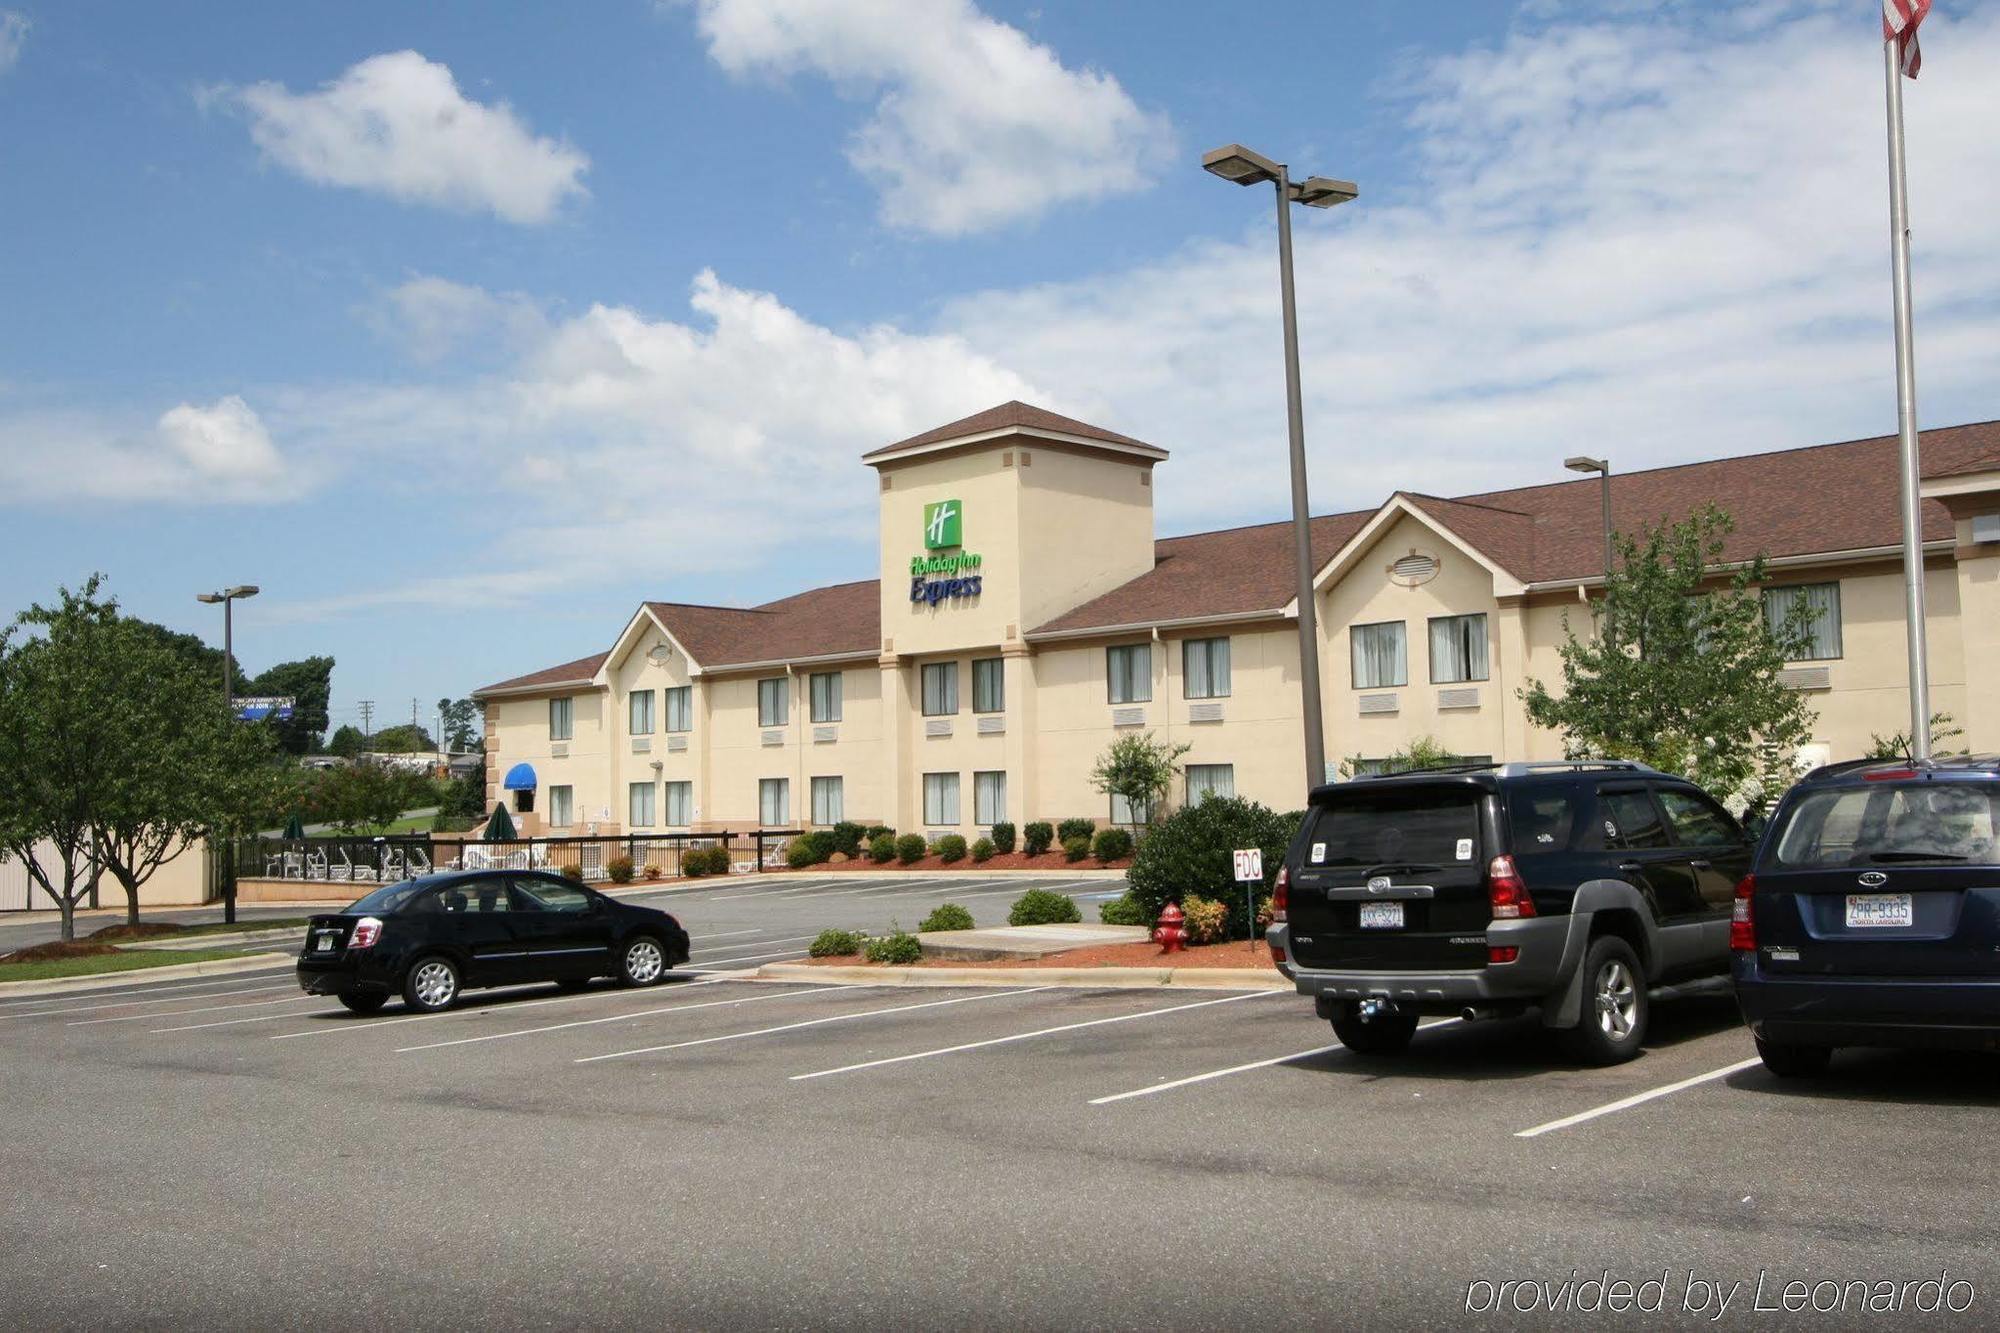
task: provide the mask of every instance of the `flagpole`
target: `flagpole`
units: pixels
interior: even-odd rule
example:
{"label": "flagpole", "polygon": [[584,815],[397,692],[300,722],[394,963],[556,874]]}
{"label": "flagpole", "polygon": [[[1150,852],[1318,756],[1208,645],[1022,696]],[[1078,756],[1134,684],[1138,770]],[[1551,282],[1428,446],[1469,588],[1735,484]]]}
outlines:
{"label": "flagpole", "polygon": [[1883,43],[1887,103],[1893,291],[1901,503],[1910,709],[1911,713],[1910,757],[1921,761],[1930,757],[1930,718],[1919,457],[1916,412],[1908,215],[1901,80],[1903,46],[1914,35],[1906,31]]}

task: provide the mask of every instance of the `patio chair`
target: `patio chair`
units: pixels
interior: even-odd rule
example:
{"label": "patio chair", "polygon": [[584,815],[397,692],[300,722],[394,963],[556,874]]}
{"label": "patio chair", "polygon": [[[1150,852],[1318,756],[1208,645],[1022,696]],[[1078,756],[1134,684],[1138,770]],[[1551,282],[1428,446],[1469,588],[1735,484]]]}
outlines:
{"label": "patio chair", "polygon": [[380,877],[383,882],[393,882],[405,878],[403,854],[399,848],[385,847],[381,854],[381,864]]}
{"label": "patio chair", "polygon": [[304,878],[310,881],[327,881],[329,877],[329,867],[328,858],[324,852],[312,851],[305,855]]}
{"label": "patio chair", "polygon": [[329,862],[327,878],[332,882],[346,882],[352,880],[354,867],[344,848],[339,848],[338,853],[341,862],[337,865]]}
{"label": "patio chair", "polygon": [[428,876],[433,873],[433,865],[427,853],[419,848],[411,848],[408,854],[408,875],[413,878]]}

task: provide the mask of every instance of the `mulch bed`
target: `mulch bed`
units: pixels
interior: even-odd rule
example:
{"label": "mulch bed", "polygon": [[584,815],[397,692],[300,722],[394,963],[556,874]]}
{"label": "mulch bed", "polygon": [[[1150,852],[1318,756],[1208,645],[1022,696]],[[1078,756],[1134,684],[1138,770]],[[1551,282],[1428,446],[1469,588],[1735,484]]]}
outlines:
{"label": "mulch bed", "polygon": [[1131,867],[1131,858],[1102,862],[1089,857],[1077,862],[1069,862],[1060,851],[1051,851],[1032,857],[1021,851],[996,855],[983,862],[974,862],[969,856],[948,864],[933,853],[907,865],[900,862],[876,863],[865,855],[842,861],[832,860],[793,871],[788,867],[770,867],[764,873],[801,873],[816,874],[832,871],[859,873],[965,871],[1035,870],[1062,873],[1085,870],[1122,870]]}
{"label": "mulch bed", "polygon": [[[999,961],[924,960],[911,966],[931,968],[1156,967],[1191,968],[1269,968],[1275,971],[1268,946],[1260,939],[1253,948],[1241,941],[1191,947],[1171,954],[1163,953],[1158,945],[1150,941],[1083,947],[1030,959]],[[810,965],[870,966],[863,954],[807,959]]]}
{"label": "mulch bed", "polygon": [[0,956],[0,964],[33,962],[111,954],[119,951],[110,943],[95,939],[85,939],[67,942],[54,941],[28,947]]}
{"label": "mulch bed", "polygon": [[93,941],[111,941],[144,938],[182,933],[188,928],[179,922],[142,922],[136,925],[122,923],[104,927],[90,933],[86,938]]}

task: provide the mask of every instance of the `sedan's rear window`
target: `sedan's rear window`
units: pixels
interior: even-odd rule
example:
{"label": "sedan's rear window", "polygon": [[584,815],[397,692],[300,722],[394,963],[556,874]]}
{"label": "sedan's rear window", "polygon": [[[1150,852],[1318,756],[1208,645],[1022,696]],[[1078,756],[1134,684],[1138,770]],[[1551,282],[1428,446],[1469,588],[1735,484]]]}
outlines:
{"label": "sedan's rear window", "polygon": [[1797,869],[1879,864],[1993,864],[2000,860],[2000,784],[1918,782],[1896,785],[1884,783],[1811,792],[1791,806],[1770,844],[1770,859],[1779,867]]}
{"label": "sedan's rear window", "polygon": [[1478,854],[1478,812],[1483,793],[1471,787],[1372,787],[1366,783],[1337,788],[1328,804],[1316,806],[1306,840],[1306,864],[1363,868],[1384,865],[1445,865],[1473,862]]}
{"label": "sedan's rear window", "polygon": [[421,879],[401,882],[379,888],[352,903],[344,910],[348,913],[372,914],[377,915],[395,912],[406,906],[413,895],[436,881]]}

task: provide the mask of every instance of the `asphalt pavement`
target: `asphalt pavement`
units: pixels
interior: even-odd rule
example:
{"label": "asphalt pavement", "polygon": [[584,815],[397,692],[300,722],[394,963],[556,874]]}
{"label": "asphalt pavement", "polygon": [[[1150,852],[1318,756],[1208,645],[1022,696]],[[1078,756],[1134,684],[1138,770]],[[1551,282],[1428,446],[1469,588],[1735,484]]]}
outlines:
{"label": "asphalt pavement", "polygon": [[[1306,1000],[1278,992],[978,988],[945,991],[760,983],[737,973],[835,923],[879,929],[930,902],[931,887],[833,876],[659,895],[696,937],[692,968],[660,988],[484,992],[445,1015],[354,1015],[293,988],[288,970],[0,1002],[0,1057],[11,1076],[0,1082],[0,1323],[30,1328],[251,1327],[1152,1328],[1498,1326],[1707,1326],[1712,1281],[1732,1295],[1722,1325],[1858,1327],[1853,1282],[1893,1283],[1909,1320],[1935,1280],[1962,1309],[1924,1316],[1931,1326],[1992,1327],[2000,1274],[1990,1252],[2000,1213],[1979,1149],[2000,1099],[2000,1065],[1987,1058],[1845,1053],[1825,1081],[1781,1084],[1759,1068],[1726,995],[1663,1002],[1644,1057],[1609,1071],[1566,1064],[1534,1022],[1429,1025],[1401,1059],[1368,1062],[1339,1049]],[[995,921],[1011,894],[979,899],[963,881],[939,891]],[[1844,1299],[1847,1315],[1784,1309],[1788,1282],[1814,1300]],[[1603,1276],[1632,1285],[1640,1306],[1604,1315]]]}

